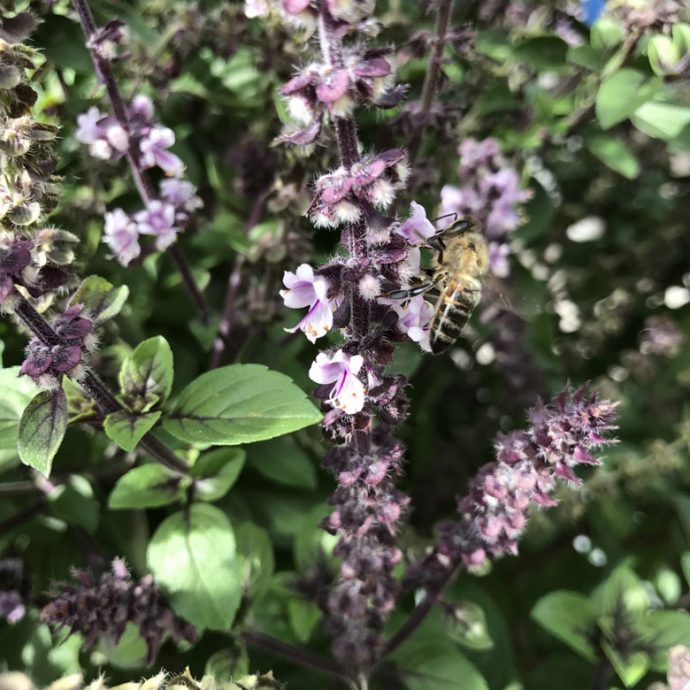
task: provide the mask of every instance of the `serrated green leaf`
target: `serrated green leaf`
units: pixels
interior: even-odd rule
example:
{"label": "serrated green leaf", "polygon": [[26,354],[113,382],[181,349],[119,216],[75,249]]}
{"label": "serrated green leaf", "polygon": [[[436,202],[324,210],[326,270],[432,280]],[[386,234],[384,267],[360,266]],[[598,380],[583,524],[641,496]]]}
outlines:
{"label": "serrated green leaf", "polygon": [[179,479],[161,465],[155,464],[148,464],[131,469],[118,480],[109,497],[108,504],[111,509],[136,509],[163,506],[174,502],[181,498],[183,494]]}
{"label": "serrated green leaf", "polygon": [[147,561],[156,581],[167,594],[174,610],[199,629],[230,630],[242,595],[241,565],[236,553],[235,539],[232,527],[226,516],[218,509],[208,504],[195,504],[186,512],[178,512],[170,516],[159,525],[150,542],[147,552]]}
{"label": "serrated green leaf", "polygon": [[20,457],[23,463],[29,465],[48,478],[50,474],[53,460],[63,440],[68,421],[66,397],[61,387],[52,390],[42,391],[35,396],[23,412],[19,426],[18,447]]}
{"label": "serrated green leaf", "polygon": [[640,166],[635,156],[627,145],[623,140],[612,136],[601,135],[588,138],[586,145],[589,151],[611,169],[620,174],[628,179],[635,179],[640,174]]}
{"label": "serrated green leaf", "polygon": [[119,375],[120,388],[128,403],[136,411],[147,411],[159,402],[165,402],[171,391],[174,377],[172,352],[166,340],[160,335],[141,342],[122,364]]}
{"label": "serrated green leaf", "polygon": [[393,657],[397,663],[402,681],[409,690],[458,690],[460,683],[463,690],[489,690],[485,680],[473,664],[453,645],[430,640],[418,642],[408,642]]}
{"label": "serrated green leaf", "polygon": [[626,68],[620,70],[602,82],[597,93],[595,105],[596,113],[600,126],[604,129],[608,129],[628,118],[657,93],[662,84],[657,78],[650,79],[643,73],[633,69]]}
{"label": "serrated green leaf", "polygon": [[655,102],[653,103],[645,103],[635,110],[631,120],[636,127],[649,136],[665,140],[671,140],[680,135],[686,126],[690,125],[690,107],[677,104]]}
{"label": "serrated green leaf", "polygon": [[205,453],[199,458],[190,471],[190,475],[195,478],[195,496],[204,501],[215,501],[223,497],[235,483],[243,468],[246,456],[244,450],[236,448],[221,448]]}
{"label": "serrated green leaf", "polygon": [[121,410],[107,415],[104,421],[104,431],[108,437],[124,450],[129,452],[135,449],[140,441],[155,425],[162,415],[161,411],[157,411],[140,414],[129,412],[125,410]]}
{"label": "serrated green leaf", "polygon": [[313,488],[317,485],[316,467],[307,454],[297,445],[293,439],[288,437],[268,441],[253,445],[249,452],[249,458],[252,468],[264,476],[276,482],[290,486]]}
{"label": "serrated green leaf", "polygon": [[592,662],[596,661],[596,652],[590,643],[590,634],[596,627],[596,618],[592,605],[586,596],[577,592],[565,591],[556,591],[548,594],[537,601],[530,614],[532,619],[583,657]]}
{"label": "serrated green leaf", "polygon": [[97,275],[92,275],[85,278],[70,300],[70,305],[83,304],[87,310],[94,323],[99,324],[115,317],[120,311],[126,302],[129,294],[129,288],[123,285],[116,288],[107,280]]}
{"label": "serrated green leaf", "polygon": [[320,421],[321,415],[304,393],[286,376],[256,364],[226,366],[203,374],[185,388],[177,399],[171,412],[164,422],[164,429],[182,441],[206,445],[235,445],[264,440],[292,432]]}
{"label": "serrated green leaf", "polygon": [[38,391],[37,387],[29,377],[19,377],[19,366],[0,370],[0,389],[2,393],[0,397],[0,471],[12,466],[19,461],[17,446],[19,422],[25,409]]}

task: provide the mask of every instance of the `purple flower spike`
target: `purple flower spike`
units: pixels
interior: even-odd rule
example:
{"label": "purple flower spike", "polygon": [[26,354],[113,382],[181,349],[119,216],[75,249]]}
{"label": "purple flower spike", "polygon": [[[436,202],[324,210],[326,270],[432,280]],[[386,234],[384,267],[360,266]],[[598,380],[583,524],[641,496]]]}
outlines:
{"label": "purple flower spike", "polygon": [[56,630],[68,629],[72,633],[82,633],[85,639],[84,649],[88,651],[102,636],[116,645],[130,622],[137,626],[148,647],[148,664],[153,663],[163,642],[170,636],[177,642],[186,641],[192,643],[196,641],[196,633],[192,626],[173,614],[150,575],[145,576],[137,581],[132,580],[123,561],[115,558],[111,571],[97,576],[87,571],[74,570],[73,575],[77,584],[58,583],[50,596],[50,602],[43,609],[41,615],[42,620]]}
{"label": "purple flower spike", "polygon": [[518,542],[526,527],[529,509],[533,506],[548,507],[556,505],[553,493],[559,479],[575,483],[580,482],[573,470],[581,464],[601,464],[590,452],[600,446],[616,443],[605,435],[615,429],[616,404],[587,395],[583,387],[575,391],[565,390],[549,404],[539,403],[528,412],[529,429],[499,436],[496,445],[496,461],[482,467],[469,485],[468,492],[457,504],[462,520],[443,524],[439,531],[439,542],[435,551],[422,562],[411,567],[407,577],[411,583],[435,589],[460,562],[470,568],[479,565],[487,558],[517,553]]}

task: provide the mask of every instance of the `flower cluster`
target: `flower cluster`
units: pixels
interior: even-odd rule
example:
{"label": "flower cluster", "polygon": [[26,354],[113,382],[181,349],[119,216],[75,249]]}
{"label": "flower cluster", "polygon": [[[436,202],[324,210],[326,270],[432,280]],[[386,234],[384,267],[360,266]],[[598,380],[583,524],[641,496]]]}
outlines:
{"label": "flower cluster", "polygon": [[186,181],[172,178],[161,181],[159,197],[148,202],[145,209],[129,214],[119,208],[105,215],[104,242],[109,246],[115,257],[125,266],[140,255],[141,251],[139,240],[141,235],[151,236],[155,238],[155,247],[162,252],[175,242],[178,235],[189,221],[190,214],[201,207],[202,203],[193,185]]}
{"label": "flower cluster", "polygon": [[404,187],[409,174],[404,152],[398,148],[376,155],[368,156],[356,162],[348,168],[342,166],[333,172],[322,176],[316,180],[314,197],[307,212],[316,227],[336,227],[342,224],[354,223],[361,219],[363,211],[368,205],[384,210],[392,204],[396,191]]}
{"label": "flower cluster", "polygon": [[53,146],[58,131],[55,126],[36,120],[32,110],[38,96],[28,83],[27,72],[35,69],[38,63],[38,53],[23,42],[36,26],[36,18],[30,12],[20,12],[12,17],[4,17],[0,31],[0,175],[0,309],[7,312],[14,309],[16,301],[15,285],[35,297],[39,297],[69,283],[72,277],[65,267],[72,262],[74,254],[65,248],[64,241],[71,243],[75,236],[55,228],[42,228],[40,224],[44,216],[55,208],[57,201],[57,179],[54,175],[55,161]]}
{"label": "flower cluster", "polygon": [[172,130],[155,122],[153,104],[147,96],[136,95],[127,110],[127,122],[122,122],[112,115],[105,114],[93,107],[78,117],[77,140],[89,146],[90,154],[97,158],[114,161],[125,155],[129,156],[132,164],[141,170],[159,167],[169,178],[161,182],[158,198],[146,198],[146,208],[133,213],[127,213],[120,208],[105,215],[104,240],[120,263],[126,266],[141,254],[140,237],[144,235],[154,236],[156,249],[163,251],[173,244],[188,222],[190,214],[202,207],[201,199],[196,195],[196,189],[190,182],[179,179],[185,170],[181,159],[168,149],[175,144],[175,136]]}
{"label": "flower cluster", "polygon": [[318,137],[326,117],[347,117],[351,115],[356,105],[366,103],[386,108],[394,107],[403,95],[403,91],[393,85],[393,67],[385,52],[370,50],[361,55],[359,51],[353,50],[343,55],[341,64],[315,63],[309,65],[279,90],[285,98],[288,111],[295,124],[287,127],[278,141],[300,145],[312,144]]}
{"label": "flower cluster", "polygon": [[530,506],[547,507],[557,504],[552,495],[559,479],[574,483],[580,483],[573,470],[580,465],[596,465],[601,463],[591,454],[594,449],[615,442],[605,435],[615,429],[616,404],[587,394],[583,387],[575,391],[564,391],[548,404],[539,403],[529,410],[529,428],[499,436],[496,445],[496,461],[483,466],[471,482],[467,494],[458,501],[459,521],[444,523],[439,530],[439,541],[434,551],[421,562],[412,566],[408,572],[408,582],[434,590],[460,562],[469,567],[480,565],[489,557],[496,558],[505,554],[516,554],[520,537],[524,531]]}
{"label": "flower cluster", "polygon": [[127,111],[128,121],[124,124],[118,121],[114,116],[103,113],[95,106],[77,117],[78,128],[75,136],[78,141],[88,145],[91,155],[102,160],[116,160],[129,152],[132,143],[144,169],[158,167],[168,175],[178,177],[184,172],[184,166],[180,158],[168,150],[175,142],[175,136],[172,130],[155,122],[153,105],[150,99],[143,95],[136,95]]}
{"label": "flower cluster", "polygon": [[26,613],[26,608],[31,590],[30,578],[24,567],[23,562],[18,558],[2,558],[0,562],[0,619],[4,619],[7,623],[12,624],[16,623],[23,619]]}
{"label": "flower cluster", "polygon": [[323,2],[312,2],[312,0],[273,0],[278,3],[284,17],[292,23],[311,31],[316,27],[320,13],[327,12],[333,23],[333,28],[336,34],[340,36],[351,31],[366,29],[366,25],[369,21],[375,5],[375,0],[323,0]]}
{"label": "flower cluster", "polygon": [[517,171],[508,165],[501,152],[499,143],[493,137],[478,141],[468,138],[461,143],[458,150],[460,157],[459,176],[460,186],[445,185],[441,191],[441,213],[475,218],[480,222],[489,242],[489,254],[492,273],[499,277],[506,277],[510,271],[508,260],[509,250],[509,236],[518,227],[520,220],[518,205],[529,198],[529,192],[521,189]]}
{"label": "flower cluster", "polygon": [[57,342],[47,343],[34,336],[26,346],[25,359],[20,369],[20,375],[27,375],[44,388],[53,388],[59,385],[62,376],[66,375],[72,378],[79,378],[84,372],[82,364],[84,353],[95,349],[96,337],[92,332],[94,323],[85,314],[83,305],[77,304],[68,307],[52,321],[52,327],[59,338]]}
{"label": "flower cluster", "polygon": [[85,571],[74,569],[73,574],[77,584],[59,583],[50,595],[50,601],[42,610],[41,617],[43,621],[58,631],[66,628],[72,633],[84,634],[84,649],[88,650],[103,636],[116,645],[130,622],[136,625],[148,647],[148,664],[153,663],[162,644],[168,636],[177,642],[183,641],[196,642],[196,633],[192,626],[175,615],[165,601],[150,575],[144,576],[137,581],[133,581],[124,562],[117,558],[112,561],[111,571],[98,575]]}

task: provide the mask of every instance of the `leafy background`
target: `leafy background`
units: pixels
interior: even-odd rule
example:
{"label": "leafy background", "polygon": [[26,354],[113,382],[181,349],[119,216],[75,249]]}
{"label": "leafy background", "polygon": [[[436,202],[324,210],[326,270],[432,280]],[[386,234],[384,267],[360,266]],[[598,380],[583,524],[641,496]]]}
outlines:
{"label": "leafy background", "polygon": [[[655,61],[647,33],[630,53],[626,28],[614,12],[590,26],[572,21],[579,43],[571,46],[557,31],[558,18],[571,8],[554,2],[528,6],[530,23],[493,17],[476,2],[456,9],[455,26],[467,21],[476,33],[468,44],[447,47],[441,102],[458,116],[425,140],[411,198],[436,209],[442,184],[457,184],[457,143],[464,137],[497,137],[532,194],[512,243],[510,299],[520,317],[508,324],[474,319],[473,327],[450,357],[431,358],[406,345],[399,349],[394,366],[411,375],[412,411],[403,435],[408,448],[405,488],[415,507],[402,541],[414,552],[429,542],[435,522],[453,514],[454,498],[481,464],[491,459],[496,432],[523,425],[525,408],[539,396],[588,380],[621,404],[620,442],[576,490],[563,490],[559,508],[534,517],[518,558],[501,560],[480,577],[463,574],[446,594],[457,615],[432,617],[378,674],[376,687],[497,689],[590,687],[602,653],[616,669],[609,685],[645,688],[664,677],[665,657],[649,653],[620,655],[611,623],[624,600],[640,639],[690,641],[690,487],[688,477],[690,350],[684,345],[666,354],[646,354],[640,344],[650,316],[663,316],[685,335],[689,324],[690,92],[687,79],[668,78]],[[271,440],[205,452],[195,470],[207,483],[194,507],[186,540],[181,525],[185,487],[158,488],[167,471],[148,462],[128,472],[134,458],[88,424],[70,424],[53,466],[49,504],[31,522],[0,533],[0,550],[25,559],[38,596],[76,567],[120,554],[138,575],[151,570],[178,612],[206,631],[193,649],[165,645],[157,662],[166,668],[236,672],[246,654],[228,633],[233,616],[277,637],[327,653],[316,605],[295,593],[294,582],[325,562],[332,568],[332,539],[318,529],[333,483],[319,465],[325,446],[315,426]],[[337,243],[334,233],[313,233],[302,216],[311,177],[333,163],[327,148],[304,160],[271,145],[284,115],[276,92],[300,58],[280,23],[245,19],[242,2],[93,2],[100,20],[123,19],[131,30],[130,57],[116,67],[125,94],[149,93],[163,122],[177,132],[176,148],[206,205],[182,244],[212,305],[219,311],[231,271],[241,276],[228,362],[262,364],[289,376],[306,392],[313,346],[282,331],[293,322],[277,295],[284,269],[331,255]],[[101,99],[80,31],[64,1],[34,3],[43,21],[32,40],[46,58],[36,77],[42,118],[62,126],[58,147],[62,202],[50,221],[79,235],[78,261],[84,275],[96,274],[130,291],[119,315],[103,325],[97,370],[114,383],[122,367],[147,348],[165,357],[172,399],[208,368],[216,325],[200,324],[168,258],[155,252],[127,271],[109,259],[100,241],[104,208],[137,206],[135,191],[122,164],[95,163],[74,139],[76,116]],[[52,637],[33,612],[15,626],[0,624],[0,648],[7,668],[29,670],[39,684],[81,667],[91,677],[102,667],[115,680],[143,671],[141,641],[132,630],[119,646],[79,655],[80,639]],[[0,417],[0,479],[7,484],[32,477],[16,453],[16,424],[32,393],[30,383],[15,377],[25,341],[7,320],[0,322],[2,354]],[[385,27],[378,41],[400,45],[400,78],[418,95],[428,59],[409,39],[434,23],[416,1],[392,0],[378,8]],[[403,112],[361,114],[361,140],[382,149],[410,141]],[[323,688],[323,677],[252,649],[249,668],[270,668],[292,688]],[[27,508],[28,498],[1,491],[0,522]],[[594,236],[578,234],[575,222],[594,217],[604,231]],[[408,600],[390,623],[393,631],[414,604]],[[500,358],[503,336],[515,356]],[[178,568],[180,553],[188,554],[190,568]],[[183,439],[170,420],[162,430]],[[188,579],[195,567],[205,577]]]}

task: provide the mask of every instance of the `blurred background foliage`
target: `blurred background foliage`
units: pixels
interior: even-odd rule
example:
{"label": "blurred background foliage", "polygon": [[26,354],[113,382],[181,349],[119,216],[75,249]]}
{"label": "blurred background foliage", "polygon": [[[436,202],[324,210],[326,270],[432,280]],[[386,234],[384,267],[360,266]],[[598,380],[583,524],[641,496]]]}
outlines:
{"label": "blurred background foliage", "polygon": [[[590,688],[602,646],[578,652],[578,634],[558,627],[543,598],[564,589],[588,597],[613,576],[623,592],[637,588],[650,610],[686,611],[690,601],[690,425],[687,403],[690,386],[690,231],[690,84],[687,71],[672,74],[654,58],[653,35],[669,35],[682,18],[682,3],[645,3],[661,15],[662,6],[677,10],[672,20],[635,28],[623,3],[614,3],[589,27],[577,2],[457,2],[433,128],[423,139],[410,190],[397,209],[403,217],[413,199],[435,214],[443,184],[458,184],[459,141],[495,137],[531,195],[522,210],[523,222],[511,238],[511,276],[480,310],[500,309],[500,316],[479,317],[449,356],[431,358],[407,343],[398,350],[394,367],[411,375],[411,416],[403,431],[408,450],[404,488],[412,497],[413,512],[402,541],[413,554],[421,552],[438,520],[452,516],[455,497],[481,464],[491,460],[496,433],[523,425],[526,406],[564,386],[591,381],[604,395],[621,403],[620,441],[578,487],[562,489],[559,508],[535,515],[518,558],[501,560],[481,577],[463,574],[447,594],[448,614],[429,621],[410,644],[428,651],[436,670],[447,664],[449,681],[426,680],[421,665],[404,679],[392,662],[380,670],[377,688],[466,688],[454,678],[469,658],[493,690]],[[277,90],[303,58],[278,20],[246,19],[243,2],[163,0],[98,2],[92,6],[101,23],[118,18],[129,28],[128,56],[115,66],[125,96],[146,93],[154,99],[161,121],[177,133],[176,148],[206,205],[181,243],[217,315],[223,307],[229,276],[237,281],[226,362],[258,362],[289,375],[308,391],[307,369],[315,350],[306,340],[285,334],[295,317],[284,310],[278,294],[283,272],[306,260],[317,262],[337,250],[337,236],[327,231],[314,233],[303,216],[314,174],[333,165],[332,151],[319,147],[306,159],[272,144],[284,114]],[[123,163],[95,162],[74,138],[76,116],[103,100],[78,26],[65,0],[36,0],[31,7],[43,20],[32,40],[46,60],[35,76],[42,118],[61,127],[58,149],[62,201],[50,221],[80,236],[77,261],[83,275],[96,273],[130,288],[130,300],[103,334],[98,371],[112,379],[130,348],[153,333],[165,336],[175,353],[176,391],[209,366],[218,315],[210,325],[199,323],[167,256],[153,253],[125,269],[110,260],[101,239],[104,209],[136,207],[136,193]],[[218,505],[243,534],[261,581],[242,612],[261,631],[326,652],[318,609],[303,592],[330,567],[332,539],[318,529],[333,483],[319,465],[325,446],[314,428],[250,447],[240,478]],[[53,580],[68,578],[69,568],[121,554],[140,575],[146,570],[145,546],[167,509],[109,511],[108,494],[131,460],[94,430],[72,427],[54,465],[61,494],[32,522],[0,533],[0,549],[25,560],[37,601]],[[9,668],[28,669],[40,684],[80,666],[93,676],[101,666],[113,679],[140,667],[140,652],[104,648],[79,656],[79,639],[53,640],[33,611],[16,625],[0,624],[0,655]],[[409,83],[408,104],[420,96],[434,16],[415,0],[379,2],[380,44],[396,46],[400,82]],[[207,632],[194,648],[178,651],[168,642],[158,658],[164,668],[227,671],[243,667],[246,651],[232,646],[226,634]],[[406,104],[394,111],[362,113],[358,123],[365,148],[407,146],[414,135]],[[271,669],[293,689],[324,688],[324,679],[263,652],[252,652],[250,668]],[[647,687],[663,678],[663,665],[648,662],[640,672],[610,677],[610,686]],[[25,340],[4,320],[0,326],[4,366],[20,363]],[[9,449],[1,449],[2,482],[16,482],[30,476]],[[26,508],[27,497],[1,492],[0,522]],[[593,617],[607,617],[605,605],[594,602]],[[445,654],[448,643],[463,655]]]}

